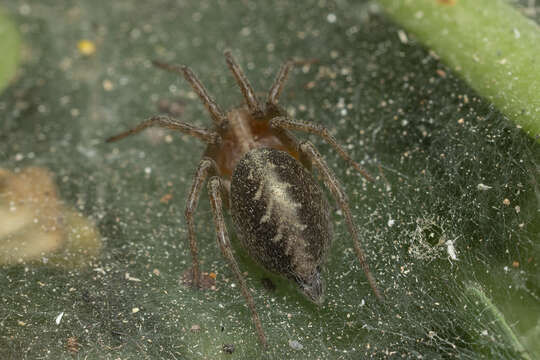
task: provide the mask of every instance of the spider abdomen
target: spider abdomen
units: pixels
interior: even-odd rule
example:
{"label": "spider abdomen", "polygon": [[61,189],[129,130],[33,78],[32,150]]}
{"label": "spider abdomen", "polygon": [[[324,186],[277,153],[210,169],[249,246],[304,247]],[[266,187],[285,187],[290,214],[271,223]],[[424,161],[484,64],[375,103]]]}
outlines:
{"label": "spider abdomen", "polygon": [[256,148],[246,153],[238,163],[233,173],[231,185],[231,213],[241,242],[251,256],[267,269],[296,281],[304,293],[312,300],[318,303],[322,301],[323,285],[320,270],[331,241],[331,224],[328,211],[329,207],[323,192],[311,175],[303,166],[286,152],[270,148]]}

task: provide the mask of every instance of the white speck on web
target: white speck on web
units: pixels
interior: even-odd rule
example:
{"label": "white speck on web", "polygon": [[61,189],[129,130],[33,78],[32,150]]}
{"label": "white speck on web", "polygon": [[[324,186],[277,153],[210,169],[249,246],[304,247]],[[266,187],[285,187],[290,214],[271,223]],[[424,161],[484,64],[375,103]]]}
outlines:
{"label": "white speck on web", "polygon": [[134,277],[130,276],[130,274],[126,272],[125,275],[125,279],[129,281],[140,282],[141,280],[141,279]]}
{"label": "white speck on web", "polygon": [[59,325],[63,317],[64,313],[65,312],[61,312],[55,319],[56,326],[57,325]]}
{"label": "white speck on web", "polygon": [[336,15],[332,13],[331,13],[327,15],[327,21],[330,23],[335,23],[337,19]]}
{"label": "white speck on web", "polygon": [[295,340],[289,340],[289,345],[292,349],[297,350],[301,350],[303,349],[303,345],[299,342]]}
{"label": "white speck on web", "polygon": [[456,252],[454,245],[454,241],[452,240],[448,240],[446,241],[447,251],[448,255],[451,260],[458,260]]}
{"label": "white speck on web", "polygon": [[480,183],[477,186],[477,190],[484,191],[491,189],[493,187]]}
{"label": "white speck on web", "polygon": [[399,29],[397,33],[399,38],[401,42],[401,43],[406,44],[408,43],[408,38],[406,34],[403,30]]}

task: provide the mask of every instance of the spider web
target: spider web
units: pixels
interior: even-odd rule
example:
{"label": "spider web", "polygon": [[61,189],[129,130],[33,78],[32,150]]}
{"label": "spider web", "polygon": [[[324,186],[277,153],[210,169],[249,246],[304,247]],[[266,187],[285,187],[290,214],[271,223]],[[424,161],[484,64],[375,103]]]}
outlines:
{"label": "spider web", "polygon": [[[53,170],[61,198],[97,224],[105,247],[98,260],[85,267],[68,269],[42,262],[1,267],[0,352],[9,358],[169,358],[173,359],[234,358],[309,359],[419,358],[502,359],[533,358],[539,354],[540,314],[538,179],[540,152],[538,145],[444,66],[436,57],[411,39],[407,45],[400,41],[397,28],[369,2],[313,1],[308,4],[241,2],[162,0],[146,4],[59,1],[50,6],[38,1],[13,1],[5,6],[27,41],[27,59],[17,80],[0,95],[1,123],[0,166],[15,171],[31,165]],[[155,129],[110,146],[102,140],[158,112],[156,104],[199,127],[211,124],[207,114],[183,80],[150,67],[150,59],[189,64],[224,109],[238,104],[241,96],[220,55],[226,46],[233,49],[257,92],[267,89],[282,61],[289,58],[318,59],[316,63],[295,70],[283,95],[283,103],[295,118],[324,125],[378,180],[371,184],[346,166],[330,147],[309,135],[343,184],[372,270],[386,299],[378,304],[365,279],[341,214],[333,206],[334,242],[325,268],[326,302],[319,308],[302,297],[291,283],[262,270],[238,246],[232,224],[229,229],[241,269],[245,272],[271,348],[262,352],[244,300],[215,243],[208,197],[203,193],[195,219],[203,271],[216,273],[216,289],[195,292],[178,281],[191,262],[183,213],[185,200],[203,146],[184,136]],[[76,51],[76,41],[89,37],[97,46],[97,54],[86,58]],[[223,345],[234,344],[234,354],[224,354]],[[262,278],[270,278],[276,289],[265,288]]]}

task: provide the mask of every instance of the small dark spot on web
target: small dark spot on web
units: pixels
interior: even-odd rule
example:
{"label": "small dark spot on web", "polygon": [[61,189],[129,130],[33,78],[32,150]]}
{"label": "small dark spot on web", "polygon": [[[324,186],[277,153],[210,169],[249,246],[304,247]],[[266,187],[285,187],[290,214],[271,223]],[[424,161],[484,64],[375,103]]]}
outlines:
{"label": "small dark spot on web", "polygon": [[222,349],[224,353],[229,354],[233,354],[235,350],[235,348],[234,344],[223,344]]}
{"label": "small dark spot on web", "polygon": [[268,278],[262,278],[261,281],[262,284],[265,289],[269,292],[274,292],[276,289],[276,287],[272,280]]}

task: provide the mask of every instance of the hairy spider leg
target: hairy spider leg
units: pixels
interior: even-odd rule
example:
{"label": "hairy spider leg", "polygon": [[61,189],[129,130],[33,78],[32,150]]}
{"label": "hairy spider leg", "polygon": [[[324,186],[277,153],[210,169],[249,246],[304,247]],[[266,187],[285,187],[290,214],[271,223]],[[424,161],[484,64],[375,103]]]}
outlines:
{"label": "hairy spider leg", "polygon": [[292,59],[285,62],[280,68],[272,86],[271,87],[267,95],[266,101],[266,105],[267,109],[277,107],[279,99],[287,81],[289,74],[293,67],[301,65],[308,65],[319,61],[316,59],[292,60]]}
{"label": "hairy spider leg", "polygon": [[233,74],[238,85],[239,86],[248,106],[251,113],[254,117],[262,117],[263,113],[254,91],[249,82],[247,78],[241,68],[237,62],[234,58],[230,50],[226,50],[224,53],[226,60],[227,64],[229,68]]}
{"label": "hairy spider leg", "polygon": [[208,189],[215,226],[216,230],[217,242],[221,250],[223,255],[227,260],[231,269],[232,269],[240,285],[241,290],[245,298],[251,312],[252,320],[255,326],[261,344],[265,347],[267,346],[267,341],[257,312],[255,306],[253,298],[248,288],[245,280],[241,272],[233,254],[226,226],[223,215],[221,192],[225,190],[219,177],[215,176],[208,181]]}
{"label": "hairy spider leg", "polygon": [[288,75],[294,64],[293,62],[289,60],[282,65],[268,93],[266,101],[266,106],[277,106],[278,104],[279,98],[287,81]]}
{"label": "hairy spider leg", "polygon": [[382,297],[378,289],[377,284],[370,270],[363,250],[360,244],[359,239],[358,232],[353,220],[349,207],[347,196],[343,190],[339,181],[320,154],[311,142],[307,141],[303,141],[300,145],[299,150],[305,154],[309,158],[310,158],[314,166],[318,169],[319,173],[322,177],[324,182],[331,192],[338,203],[345,217],[347,225],[352,236],[355,250],[359,261],[365,274],[369,284],[377,298],[382,301]]}
{"label": "hairy spider leg", "polygon": [[337,151],[339,155],[356,169],[365,178],[370,181],[373,181],[373,177],[360,165],[351,158],[325,127],[316,124],[312,124],[299,121],[295,121],[285,117],[277,117],[270,120],[270,125],[273,127],[308,132],[320,136]]}
{"label": "hairy spider leg", "polygon": [[220,135],[216,132],[211,130],[200,128],[194,126],[166,116],[155,116],[126,131],[106,139],[106,143],[117,141],[129,136],[140,132],[149,127],[161,127],[179,131],[199,139],[208,144],[220,143],[221,139]]}
{"label": "hairy spider leg", "polygon": [[185,212],[185,216],[188,227],[189,242],[192,259],[192,271],[193,279],[192,285],[196,288],[200,288],[200,263],[198,257],[198,250],[194,225],[194,212],[196,211],[199,200],[202,187],[209,174],[213,175],[217,174],[217,166],[213,159],[205,157],[200,161],[197,169],[194,178],[186,203]]}
{"label": "hairy spider leg", "polygon": [[197,94],[210,114],[217,127],[221,126],[227,122],[226,117],[224,113],[200,81],[190,68],[186,66],[172,65],[156,61],[152,61],[153,65],[162,69],[182,75],[190,84],[193,89]]}

